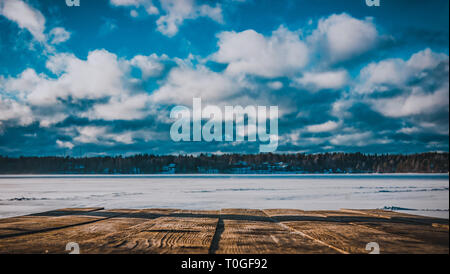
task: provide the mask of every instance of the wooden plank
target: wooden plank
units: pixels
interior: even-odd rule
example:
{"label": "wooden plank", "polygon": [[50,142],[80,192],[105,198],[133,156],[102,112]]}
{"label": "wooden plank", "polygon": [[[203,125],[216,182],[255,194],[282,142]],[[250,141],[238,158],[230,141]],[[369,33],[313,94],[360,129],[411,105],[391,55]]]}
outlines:
{"label": "wooden plank", "polygon": [[387,232],[392,234],[399,235],[415,239],[431,244],[440,246],[448,250],[449,240],[449,235],[448,231],[444,228],[418,224],[412,224],[397,222],[357,222],[359,223],[352,223],[360,226],[364,226]]}
{"label": "wooden plank", "polygon": [[16,222],[21,222],[26,220],[29,219],[29,216],[21,216],[17,217],[12,217],[0,219],[0,224],[8,224]]}
{"label": "wooden plank", "polygon": [[326,215],[321,213],[320,211],[308,211],[297,209],[264,209],[263,211],[269,216],[286,216],[304,214],[308,213],[309,216],[326,217]]}
{"label": "wooden plank", "polygon": [[38,254],[49,253],[57,253],[55,254],[67,253],[65,250],[66,244],[70,242],[75,242],[79,244],[81,253],[89,253],[89,249],[90,245],[84,243],[90,243],[95,242],[98,244],[105,244],[100,240],[96,241],[95,238],[104,238],[108,235],[127,229],[135,225],[143,223],[162,215],[166,215],[177,210],[157,209],[151,210],[117,209],[98,211],[98,215],[103,214],[108,216],[117,215],[117,217],[104,218],[94,223],[84,224],[43,232],[2,239],[0,239],[0,253]]}
{"label": "wooden plank", "polygon": [[220,223],[223,227],[217,247],[213,253],[230,254],[240,254],[289,253],[338,253],[333,249],[302,235],[293,232],[287,228],[275,222],[261,210],[237,209],[223,209],[221,212]]}
{"label": "wooden plank", "polygon": [[381,253],[441,253],[448,254],[448,230],[442,226],[449,221],[433,218],[429,218],[394,212],[349,210],[319,211],[308,211],[292,209],[237,209],[207,210],[149,209],[121,209],[101,210],[97,208],[79,209],[65,209],[18,217],[2,219],[0,223],[0,254],[9,253],[68,253],[64,250],[68,242],[75,242],[79,244],[81,253],[224,253],[228,254],[281,253],[369,253],[365,249],[366,243],[375,242],[379,244]]}
{"label": "wooden plank", "polygon": [[67,208],[57,209],[56,211],[74,212],[90,212],[102,210],[105,208],[101,207],[89,207],[87,208]]}
{"label": "wooden plank", "polygon": [[276,212],[267,211],[269,215],[291,228],[332,246],[349,253],[369,253],[364,249],[369,242],[376,242],[380,247],[382,253],[448,253],[448,248],[427,243],[413,237],[409,237],[380,230],[358,224],[371,219],[386,221],[386,219],[369,216],[352,212],[326,211],[320,211],[320,215],[325,215],[326,217],[317,216],[317,212],[309,212],[305,211],[291,212],[291,215],[276,216]]}
{"label": "wooden plank", "polygon": [[445,219],[414,215],[410,214],[384,210],[378,209],[341,209],[341,211],[346,212],[351,212],[356,213],[383,218],[399,221],[413,223],[418,223],[430,225],[437,224],[442,224],[444,227],[449,225],[449,221]]}
{"label": "wooden plank", "polygon": [[92,240],[84,243],[89,253],[158,253],[162,254],[166,253],[175,254],[180,253],[184,254],[191,253],[207,254],[217,226],[219,211],[202,212],[178,210],[166,216],[147,221],[116,233],[111,234],[104,237]]}
{"label": "wooden plank", "polygon": [[5,218],[0,219],[0,224],[29,221],[28,220],[31,218],[39,216],[63,216],[75,214],[82,214],[101,210],[104,208],[102,207],[92,207],[90,208],[65,208],[48,211],[22,216],[15,217]]}
{"label": "wooden plank", "polygon": [[92,207],[88,208],[65,208],[48,211],[44,212],[27,215],[25,216],[59,216],[76,215],[94,212],[97,211],[104,209],[103,207]]}
{"label": "wooden plank", "polygon": [[100,220],[107,217],[95,216],[60,216],[58,217],[30,217],[23,220],[10,223],[4,223],[0,224],[0,239],[3,238],[16,236],[40,232],[62,228],[72,226],[88,223]]}

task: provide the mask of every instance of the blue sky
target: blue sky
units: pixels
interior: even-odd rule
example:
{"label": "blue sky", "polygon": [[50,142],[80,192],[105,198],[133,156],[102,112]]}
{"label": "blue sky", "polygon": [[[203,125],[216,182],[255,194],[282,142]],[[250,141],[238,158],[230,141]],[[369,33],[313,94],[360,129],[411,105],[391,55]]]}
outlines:
{"label": "blue sky", "polygon": [[380,7],[368,7],[364,0],[285,0],[234,0],[212,1],[188,0],[81,0],[80,7],[68,7],[64,0],[0,0],[0,155],[109,155],[143,153],[167,154],[198,153],[258,152],[259,144],[252,142],[173,142],[169,135],[171,123],[170,110],[175,105],[191,106],[193,97],[201,97],[204,104],[224,105],[276,105],[280,108],[278,152],[301,152],[312,153],[336,151],[374,153],[412,153],[428,151],[448,151],[449,131],[449,39],[449,1],[381,0]]}

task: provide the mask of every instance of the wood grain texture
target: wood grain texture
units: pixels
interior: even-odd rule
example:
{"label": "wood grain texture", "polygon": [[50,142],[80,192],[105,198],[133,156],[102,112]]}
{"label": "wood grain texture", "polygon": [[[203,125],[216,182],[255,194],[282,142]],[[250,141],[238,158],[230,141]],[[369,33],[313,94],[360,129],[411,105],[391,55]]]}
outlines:
{"label": "wood grain texture", "polygon": [[194,253],[257,254],[274,253],[278,254],[293,253],[369,253],[365,248],[368,242],[377,242],[381,253],[441,253],[448,254],[448,220],[377,210],[345,210],[307,211],[295,209],[263,209],[182,210],[161,208],[147,209],[134,209],[68,208],[24,216],[0,219],[0,254],[17,253],[67,253],[65,249],[67,242],[75,242],[79,244],[81,253],[178,253],[187,254]]}
{"label": "wood grain texture", "polygon": [[207,254],[214,235],[218,219],[218,211],[201,211],[177,210],[167,213],[167,215],[156,218],[128,228],[116,233],[109,234],[104,237],[92,240],[85,243],[89,253],[158,253],[162,254],[167,253],[173,254],[182,253],[196,253]]}
{"label": "wood grain texture", "polygon": [[[347,253],[367,253],[366,246],[369,242],[376,242],[380,247],[382,253],[448,253],[448,240],[444,243],[446,236],[436,229],[433,231],[430,226],[420,224],[415,222],[414,232],[406,233],[406,229],[414,229],[409,225],[413,222],[410,220],[422,219],[420,216],[402,215],[402,219],[386,218],[386,216],[391,217],[389,213],[385,215],[375,214],[367,214],[356,211],[292,211],[287,214],[280,214],[275,210],[267,210],[268,215],[296,231],[298,231]],[[396,219],[394,224],[392,219]]]}
{"label": "wood grain texture", "polygon": [[97,221],[107,217],[99,216],[87,216],[71,215],[69,216],[48,217],[44,216],[28,216],[24,217],[20,220],[15,220],[9,223],[0,223],[0,239],[10,237],[35,233],[58,229],[82,224],[86,224]]}
{"label": "wood grain texture", "polygon": [[[132,209],[113,209],[111,210],[104,210],[96,212],[96,216],[89,218],[97,218],[97,221],[93,223],[73,225],[65,228],[15,237],[9,237],[5,239],[0,239],[0,253],[21,253],[32,254],[55,253],[66,253],[65,248],[67,243],[72,242],[78,243],[82,253],[91,253],[88,251],[96,247],[96,245],[101,245],[106,244],[100,240],[108,236],[106,235],[117,233],[135,225],[143,223],[149,220],[163,216],[176,211],[176,209],[146,209],[142,210]],[[32,217],[36,219],[41,217]],[[91,246],[94,241],[95,245]]]}
{"label": "wood grain texture", "polygon": [[256,253],[260,254],[267,253],[275,253],[279,254],[288,253],[336,253],[336,251],[303,235],[294,232],[276,222],[261,210],[237,209],[222,209],[220,218],[223,227],[217,249],[214,253],[237,254]]}

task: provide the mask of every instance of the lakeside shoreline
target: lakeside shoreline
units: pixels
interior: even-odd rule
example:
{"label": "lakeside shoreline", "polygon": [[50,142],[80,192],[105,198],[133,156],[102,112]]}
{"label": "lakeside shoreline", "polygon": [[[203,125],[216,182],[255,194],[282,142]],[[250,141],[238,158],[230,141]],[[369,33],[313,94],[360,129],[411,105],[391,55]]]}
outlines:
{"label": "lakeside shoreline", "polygon": [[228,175],[216,176],[208,175],[92,175],[10,176],[0,177],[0,216],[11,216],[64,207],[84,207],[101,206],[107,208],[125,208],[174,207],[183,209],[240,208],[299,208],[307,210],[350,208],[381,208],[390,207],[412,209],[416,212],[423,210],[424,215],[442,216],[448,219],[448,208],[449,178],[448,174],[402,175],[358,175],[354,174],[338,175]]}

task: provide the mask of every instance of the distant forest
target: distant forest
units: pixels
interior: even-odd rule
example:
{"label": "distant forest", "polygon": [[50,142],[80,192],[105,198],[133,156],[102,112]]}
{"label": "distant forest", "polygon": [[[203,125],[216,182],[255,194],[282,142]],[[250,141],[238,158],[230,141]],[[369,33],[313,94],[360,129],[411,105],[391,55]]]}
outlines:
{"label": "distant forest", "polygon": [[26,157],[12,158],[0,156],[0,174],[148,174],[171,173],[243,173],[247,174],[258,173],[400,173],[449,173],[449,153],[426,153],[407,155],[347,153],[300,154],[278,154],[266,153],[264,154],[251,154],[197,155],[161,156],[144,154],[127,157],[118,156],[112,157],[84,157],[80,158],[64,157]]}

